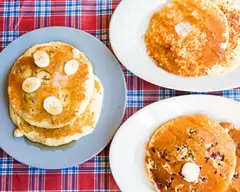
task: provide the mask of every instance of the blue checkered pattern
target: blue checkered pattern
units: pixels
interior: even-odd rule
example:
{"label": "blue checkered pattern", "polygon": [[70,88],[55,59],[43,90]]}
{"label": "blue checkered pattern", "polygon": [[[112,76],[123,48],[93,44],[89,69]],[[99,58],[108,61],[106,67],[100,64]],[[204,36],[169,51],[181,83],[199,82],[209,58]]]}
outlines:
{"label": "blue checkered pattern", "polygon": [[51,14],[51,1],[49,0],[39,0],[35,1],[35,16],[38,17],[49,17]]}
{"label": "blue checkered pattern", "polygon": [[96,13],[98,15],[110,15],[114,12],[113,11],[110,7],[111,7],[112,1],[110,0],[97,0]]}
{"label": "blue checkered pattern", "polygon": [[15,17],[20,15],[20,2],[18,1],[5,1],[4,4],[4,11],[3,16],[6,17]]}
{"label": "blue checkered pattern", "polygon": [[78,16],[82,14],[82,10],[81,7],[82,9],[81,1],[68,0],[70,1],[66,1],[66,6],[65,4],[66,8],[66,16]]}
{"label": "blue checkered pattern", "polygon": [[1,33],[0,34],[0,39],[1,37],[3,41],[2,43],[4,44],[2,44],[5,48],[10,42],[14,41],[18,36],[19,38],[19,32],[17,31],[11,31],[5,32],[5,31]]}

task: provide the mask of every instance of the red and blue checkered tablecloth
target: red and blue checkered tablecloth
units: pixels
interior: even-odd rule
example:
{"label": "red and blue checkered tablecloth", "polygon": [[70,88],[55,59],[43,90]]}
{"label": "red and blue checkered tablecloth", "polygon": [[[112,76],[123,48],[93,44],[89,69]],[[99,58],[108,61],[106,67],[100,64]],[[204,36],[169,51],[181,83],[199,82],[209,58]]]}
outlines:
{"label": "red and blue checkered tablecloth", "polygon": [[[112,14],[121,0],[0,0],[0,51],[18,37],[25,33],[35,29],[50,26],[65,26],[72,27],[83,30],[95,36],[108,46],[110,47],[109,36],[109,24]],[[13,159],[0,149],[0,191],[62,191],[105,192],[109,191],[114,192],[120,191],[111,173],[109,162],[109,146],[95,157],[81,165],[70,168],[59,170],[45,170],[29,167],[20,163]],[[172,97],[176,95],[195,94],[193,93],[171,90],[155,86],[142,80],[134,75],[123,67],[123,69],[126,79],[128,91],[128,97],[127,108],[124,120],[143,107],[158,100]],[[211,94],[224,96],[240,101],[240,88],[235,89],[222,92],[216,92]]]}

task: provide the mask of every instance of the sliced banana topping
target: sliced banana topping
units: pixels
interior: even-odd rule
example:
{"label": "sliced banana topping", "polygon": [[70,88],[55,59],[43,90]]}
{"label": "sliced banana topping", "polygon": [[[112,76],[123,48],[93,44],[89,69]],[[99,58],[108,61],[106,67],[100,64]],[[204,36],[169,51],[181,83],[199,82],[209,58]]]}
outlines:
{"label": "sliced banana topping", "polygon": [[51,97],[48,97],[44,100],[43,105],[44,109],[50,114],[53,115],[57,115],[61,113],[63,109],[62,105],[59,99],[53,96],[49,96]]}
{"label": "sliced banana topping", "polygon": [[67,75],[71,75],[77,72],[78,68],[79,68],[79,64],[78,61],[74,60],[71,60],[67,62],[64,67],[64,71]]}
{"label": "sliced banana topping", "polygon": [[72,51],[74,57],[79,57],[80,53],[80,52],[77,48],[73,48]]}
{"label": "sliced banana topping", "polygon": [[36,51],[33,56],[35,64],[39,67],[47,67],[49,65],[50,61],[48,54],[44,51],[40,50],[38,51]]}
{"label": "sliced banana topping", "polygon": [[41,82],[41,83],[46,85],[50,83],[51,75],[49,72],[42,70],[44,71],[38,71],[36,76]]}
{"label": "sliced banana topping", "polygon": [[24,135],[22,131],[18,128],[15,129],[13,135],[14,133],[14,137],[22,137]]}
{"label": "sliced banana topping", "polygon": [[34,77],[30,77],[30,78],[25,79],[22,85],[22,89],[27,93],[30,93],[35,91],[41,86],[41,82],[38,78]]}

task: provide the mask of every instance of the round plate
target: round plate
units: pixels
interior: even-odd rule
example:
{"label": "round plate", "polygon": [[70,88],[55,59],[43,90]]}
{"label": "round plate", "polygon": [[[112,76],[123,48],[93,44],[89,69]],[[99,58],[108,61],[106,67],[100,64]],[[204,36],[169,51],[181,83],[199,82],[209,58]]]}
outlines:
{"label": "round plate", "polygon": [[148,192],[154,192],[155,190],[153,186],[148,179],[147,168],[146,170],[144,161],[145,155],[145,147],[152,135],[159,126],[168,121],[179,116],[188,115],[196,113],[201,113],[207,115],[217,121],[228,121],[240,127],[240,120],[239,116],[240,112],[240,103],[236,101],[217,96],[199,95],[191,95],[189,96],[185,96],[175,97],[154,103],[142,109],[127,120],[121,127],[116,134],[112,142],[110,150],[110,165],[114,177],[121,190],[125,192],[141,191]]}
{"label": "round plate", "polygon": [[[23,163],[37,168],[54,169],[66,168],[86,161],[101,151],[109,143],[117,129],[119,128],[125,111],[126,99],[126,87],[124,75],[118,62],[113,55],[103,43],[94,37],[82,31],[76,29],[64,27],[50,27],[48,28],[44,28],[25,34],[7,46],[0,55],[1,65],[0,75],[1,79],[0,90],[0,115],[1,119],[0,134],[0,146],[4,151],[17,160]],[[17,138],[13,137],[13,131],[15,127],[11,121],[8,112],[8,105],[7,82],[9,72],[16,59],[20,56],[30,47],[36,44],[48,42],[51,41],[60,41],[68,43],[80,49],[89,59],[93,63],[94,72],[100,79],[104,87],[104,98],[100,120],[92,134],[82,138],[72,147],[66,150],[56,150],[52,151],[46,150],[41,150],[37,147],[29,144],[22,138]]]}
{"label": "round plate", "polygon": [[144,36],[148,26],[148,23],[153,13],[160,9],[169,0],[123,0],[113,14],[110,25],[110,39],[113,50],[118,58],[126,68],[141,78],[156,85],[178,90],[202,92],[223,90],[233,88],[240,86],[240,81],[239,77],[240,71],[240,66],[232,72],[221,76],[208,76],[196,78],[192,77],[183,77],[168,73],[156,65],[151,58],[147,55],[144,40]]}

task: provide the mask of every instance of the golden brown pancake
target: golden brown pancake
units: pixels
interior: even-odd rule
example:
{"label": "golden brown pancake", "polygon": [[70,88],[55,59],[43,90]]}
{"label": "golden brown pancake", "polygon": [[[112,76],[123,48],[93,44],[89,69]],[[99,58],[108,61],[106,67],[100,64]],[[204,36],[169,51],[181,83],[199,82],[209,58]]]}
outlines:
{"label": "golden brown pancake", "polygon": [[[231,181],[233,176],[236,164],[235,145],[232,139],[219,124],[206,116],[201,114],[195,114],[190,116],[185,116],[174,119],[161,126],[152,136],[147,146],[146,163],[151,181],[155,184],[157,191],[177,191],[188,192],[192,191],[199,192],[224,192]],[[199,166],[200,170],[200,174],[197,182],[190,182],[186,181],[181,173],[183,166],[189,162],[193,162]]]}
{"label": "golden brown pancake", "polygon": [[48,129],[36,127],[29,124],[19,117],[12,107],[10,105],[10,114],[11,118],[18,128],[21,133],[30,140],[34,142],[40,143],[49,146],[57,146],[65,144],[79,139],[83,136],[90,134],[94,129],[97,122],[100,116],[101,109],[103,96],[103,87],[99,79],[95,76],[95,87],[93,96],[88,106],[82,115],[76,119],[72,125],[67,125],[61,128],[57,129]]}
{"label": "golden brown pancake", "polygon": [[[92,66],[88,59],[80,52],[79,57],[74,57],[72,46],[61,42],[51,42],[51,43],[35,45],[25,52],[15,63],[10,72],[8,88],[9,99],[13,108],[23,120],[34,126],[46,128],[59,128],[71,123],[85,110],[92,96],[94,86],[93,77]],[[55,96],[60,100],[63,106],[63,112],[57,115],[50,115],[43,107],[43,100],[51,96]],[[41,79],[41,85],[35,92],[27,93],[22,90],[22,84],[27,77],[36,77]],[[50,62],[49,66],[42,68],[38,67],[34,62],[33,55],[37,50],[42,50],[46,52],[50,58]],[[74,59],[79,62],[79,68],[75,74],[71,75],[66,75],[64,72],[64,67],[67,61]]]}
{"label": "golden brown pancake", "polygon": [[237,161],[234,175],[233,176],[232,182],[226,191],[227,192],[239,192],[240,190],[240,129],[234,126],[233,124],[225,122],[223,122],[219,124],[224,128],[229,130],[229,134],[234,141],[236,146],[236,153]]}
{"label": "golden brown pancake", "polygon": [[229,6],[233,4],[233,2],[234,4],[236,0],[210,0],[213,2],[217,4],[218,5],[222,5]]}
{"label": "golden brown pancake", "polygon": [[240,7],[233,1],[217,0],[219,1],[214,1],[218,6],[227,18],[229,29],[229,42],[225,51],[224,55],[219,62],[208,71],[208,75],[220,75],[228,73],[236,69],[240,64],[240,16],[239,18],[240,11]]}
{"label": "golden brown pancake", "polygon": [[[177,0],[165,5],[161,10],[155,13],[152,17],[147,31],[145,37],[145,42],[148,54],[156,63],[160,67],[171,73],[183,76],[196,76],[207,75],[208,70],[212,68],[217,63],[218,63],[223,56],[227,45],[229,36],[228,31],[228,24],[225,16],[216,4],[206,0]],[[181,35],[176,32],[176,26],[182,30],[189,31],[185,34]]]}
{"label": "golden brown pancake", "polygon": [[[240,10],[238,7],[234,6],[229,7],[225,5],[219,5],[220,8],[226,17],[228,22],[229,28],[229,42],[223,58],[222,61],[222,63],[227,63],[230,61],[228,60],[234,59],[234,58],[239,51],[240,30]],[[237,49],[239,50],[236,50]]]}
{"label": "golden brown pancake", "polygon": [[240,12],[240,8],[235,3],[231,2],[228,3],[228,1],[224,3],[222,1],[218,1],[217,4],[226,17],[228,22],[229,30],[229,42],[226,49],[224,54],[220,61],[208,71],[208,75],[220,75],[228,73],[239,67],[240,59],[240,18],[239,16]]}

